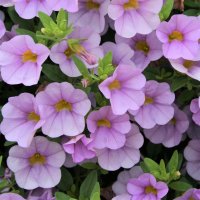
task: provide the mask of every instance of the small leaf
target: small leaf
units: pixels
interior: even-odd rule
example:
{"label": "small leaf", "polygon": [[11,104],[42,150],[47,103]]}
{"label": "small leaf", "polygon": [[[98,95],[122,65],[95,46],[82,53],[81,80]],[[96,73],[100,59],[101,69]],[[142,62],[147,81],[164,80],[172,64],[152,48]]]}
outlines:
{"label": "small leaf", "polygon": [[162,21],[166,20],[169,16],[173,8],[174,2],[174,0],[166,0],[165,3],[162,8],[159,14],[160,18],[161,22]]}
{"label": "small leaf", "polygon": [[63,9],[61,9],[58,13],[56,20],[58,27],[62,30],[66,30],[67,29],[68,21],[68,13]]}
{"label": "small leaf", "polygon": [[54,22],[51,18],[51,17],[46,14],[42,12],[39,12],[38,15],[44,27],[47,28],[51,29],[51,27],[50,23],[53,22]]}
{"label": "small leaf", "polygon": [[95,163],[87,162],[89,163],[85,163],[81,164],[81,168],[82,166],[83,168],[92,170],[93,169],[98,169],[99,168],[97,164]]}
{"label": "small leaf", "polygon": [[158,164],[156,162],[149,158],[144,158],[144,162],[147,167],[150,171],[151,173],[151,171],[155,171],[160,170],[160,168]]}
{"label": "small leaf", "polygon": [[90,200],[101,200],[100,197],[100,186],[98,182],[95,184],[95,185],[91,194]]}
{"label": "small leaf", "polygon": [[168,163],[167,168],[171,174],[177,171],[178,170],[178,166],[179,160],[178,151],[177,150],[175,151],[174,152],[169,162]]}
{"label": "small leaf", "polygon": [[169,184],[169,187],[174,190],[184,192],[191,188],[193,188],[191,187],[193,186],[188,183],[180,181],[175,181],[177,182],[173,182]]}
{"label": "small leaf", "polygon": [[188,82],[188,78],[186,76],[182,76],[180,77],[174,77],[174,79],[172,81],[171,88],[173,92],[174,92],[183,87],[186,86],[187,82]]}
{"label": "small leaf", "polygon": [[56,200],[77,200],[69,196],[64,193],[60,192],[56,192],[55,194]]}

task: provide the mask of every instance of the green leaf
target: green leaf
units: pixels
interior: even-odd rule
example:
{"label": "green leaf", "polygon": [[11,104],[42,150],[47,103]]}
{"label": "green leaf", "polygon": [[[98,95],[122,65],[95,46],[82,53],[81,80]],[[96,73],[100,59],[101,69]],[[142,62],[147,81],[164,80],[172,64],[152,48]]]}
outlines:
{"label": "green leaf", "polygon": [[83,76],[85,78],[89,78],[90,75],[88,70],[85,64],[78,58],[74,55],[72,55],[72,58],[75,64],[80,72]]}
{"label": "green leaf", "polygon": [[160,167],[156,162],[149,158],[144,158],[144,162],[147,167],[151,173],[151,171],[160,171]]}
{"label": "green leaf", "polygon": [[191,188],[193,188],[191,187],[193,186],[188,183],[180,181],[175,181],[177,182],[173,182],[169,184],[169,187],[174,190],[184,192]]}
{"label": "green leaf", "polygon": [[61,9],[58,13],[56,20],[58,27],[62,30],[66,30],[67,29],[68,21],[68,13],[63,9]]}
{"label": "green leaf", "polygon": [[190,16],[198,16],[200,14],[200,10],[194,9],[189,9],[185,11],[184,10],[184,14]]}
{"label": "green leaf", "polygon": [[91,195],[90,200],[101,200],[100,197],[100,186],[98,182],[97,181],[92,191]]}
{"label": "green leaf", "polygon": [[65,168],[63,167],[61,170],[62,173],[61,180],[57,187],[62,191],[68,191],[71,187],[73,184],[73,178],[69,171]]}
{"label": "green leaf", "polygon": [[52,81],[58,82],[62,82],[67,81],[67,76],[63,74],[59,67],[56,65],[48,64],[44,64],[42,68],[42,72]]}
{"label": "green leaf", "polygon": [[159,14],[160,18],[161,22],[162,21],[166,20],[169,16],[173,8],[174,2],[174,0],[166,0],[166,1],[161,10]]}
{"label": "green leaf", "polygon": [[56,200],[78,200],[76,199],[75,199],[69,196],[64,193],[60,192],[56,192],[55,194]]}
{"label": "green leaf", "polygon": [[1,166],[3,158],[3,156],[0,156],[0,166]]}
{"label": "green leaf", "polygon": [[9,183],[6,179],[2,179],[0,182],[0,191],[1,191],[7,187],[8,187]]}
{"label": "green leaf", "polygon": [[89,199],[94,189],[95,185],[97,181],[97,173],[94,169],[94,171],[90,172],[83,182],[80,187],[80,191],[79,200],[82,200]]}
{"label": "green leaf", "polygon": [[200,3],[198,1],[194,0],[189,0],[191,1],[185,0],[187,1],[184,1],[185,6],[191,7],[194,8],[200,8]]}
{"label": "green leaf", "polygon": [[97,164],[95,163],[90,162],[86,163],[80,164],[82,165],[80,166],[86,169],[92,170],[93,169],[98,169],[99,168]]}
{"label": "green leaf", "polygon": [[175,151],[174,152],[169,162],[168,163],[167,168],[170,173],[173,173],[177,171],[178,170],[179,158],[178,151],[177,150]]}
{"label": "green leaf", "polygon": [[188,82],[188,78],[185,76],[182,76],[178,77],[174,77],[172,81],[171,88],[173,92],[174,92],[183,87],[186,86],[187,82]]}
{"label": "green leaf", "polygon": [[39,12],[38,15],[42,23],[45,28],[51,29],[51,24],[49,23],[53,22],[54,24],[54,22],[51,18],[51,17],[46,14],[42,12]]}

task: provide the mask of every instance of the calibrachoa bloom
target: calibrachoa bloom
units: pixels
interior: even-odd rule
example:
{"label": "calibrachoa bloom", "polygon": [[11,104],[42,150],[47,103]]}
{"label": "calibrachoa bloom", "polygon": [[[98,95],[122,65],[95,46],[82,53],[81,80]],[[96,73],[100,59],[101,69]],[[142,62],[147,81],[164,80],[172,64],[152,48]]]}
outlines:
{"label": "calibrachoa bloom", "polygon": [[61,83],[52,83],[47,86],[44,91],[40,92],[36,95],[36,101],[38,105],[41,112],[41,119],[45,119],[45,123],[42,127],[42,132],[47,135],[51,137],[58,137],[62,135],[75,136],[83,132],[85,125],[85,121],[84,117],[90,109],[91,105],[90,101],[87,96],[86,93],[79,89],[75,89],[71,84],[67,82]]}
{"label": "calibrachoa bloom", "polygon": [[79,163],[87,159],[89,159],[94,158],[96,154],[95,153],[92,149],[89,148],[89,146],[92,141],[92,139],[91,138],[87,138],[84,134],[81,134],[73,138],[64,140],[63,144],[62,145],[64,150],[68,153],[72,155],[73,161],[75,163]]}
{"label": "calibrachoa bloom", "polygon": [[140,153],[139,148],[142,147],[144,140],[142,135],[139,130],[137,126],[133,124],[131,129],[129,133],[125,135],[126,137],[126,141],[124,145],[124,146],[118,149],[111,149],[107,148],[101,149],[96,149],[97,156],[99,165],[104,169],[111,171],[115,171],[121,167],[126,168],[130,168],[134,166],[135,164],[139,162],[140,158]]}
{"label": "calibrachoa bloom", "polygon": [[179,197],[174,199],[175,200],[199,200],[200,198],[200,189],[197,189],[193,188],[191,189],[190,189],[183,194],[183,195]]}
{"label": "calibrachoa bloom", "polygon": [[180,72],[185,74],[191,77],[192,78],[197,80],[200,81],[200,60],[196,61],[188,60],[182,59],[184,58],[181,58],[173,60],[171,59],[169,60],[173,68]]}
{"label": "calibrachoa bloom", "polygon": [[163,52],[165,57],[171,59],[175,59],[182,58],[190,60],[192,60],[199,56],[199,45],[198,41],[200,37],[200,20],[196,17],[187,16],[182,14],[178,14],[180,15],[176,15],[172,16],[169,22],[162,22],[156,31],[158,39],[163,43]]}
{"label": "calibrachoa bloom", "polygon": [[131,124],[129,120],[129,116],[128,114],[120,115],[115,115],[112,111],[111,107],[110,106],[106,106],[99,109],[101,110],[91,112],[88,117],[87,120],[87,125],[88,129],[91,133],[91,137],[93,140],[91,145],[95,148],[100,149],[106,148],[115,149],[121,148],[125,144],[126,138],[125,134],[127,134],[131,129]]}
{"label": "calibrachoa bloom", "polygon": [[5,26],[2,20],[0,20],[0,38],[2,38],[6,31]]}
{"label": "calibrachoa bloom", "polygon": [[75,25],[76,26],[80,26],[85,28],[85,27],[89,25],[92,30],[98,33],[100,33],[104,31],[105,25],[105,16],[107,13],[108,5],[110,1],[108,0],[79,0],[79,8],[78,12],[74,13],[70,13],[69,18],[69,22]]}
{"label": "calibrachoa bloom", "polygon": [[186,168],[188,173],[192,178],[196,180],[200,180],[200,144],[199,146],[200,140],[191,140],[187,146],[184,151],[184,156],[187,161],[187,163]]}
{"label": "calibrachoa bloom", "polygon": [[65,158],[65,154],[60,144],[53,142],[48,141],[45,137],[38,136],[34,138],[29,148],[24,148],[17,146],[12,147],[9,152],[9,156],[7,160],[7,164],[10,169],[14,172],[16,181],[19,187],[30,190],[39,187],[46,188],[50,188],[56,186],[59,182],[61,178],[61,172],[60,167],[64,164]]}
{"label": "calibrachoa bloom", "polygon": [[27,0],[12,0],[14,4],[16,12],[17,12],[19,16],[25,19],[29,19],[33,18],[38,15],[38,11],[43,12],[49,15],[51,14],[53,9],[52,10],[52,6],[49,1],[50,0]]}
{"label": "calibrachoa bloom", "polygon": [[167,124],[163,125],[156,125],[154,128],[150,129],[145,129],[144,132],[145,136],[153,143],[157,144],[161,143],[165,146],[171,148],[169,147],[173,147],[179,144],[182,138],[184,132],[186,132],[189,126],[189,122],[186,114],[182,111],[176,106],[174,104],[174,115],[173,117]]}
{"label": "calibrachoa bloom", "polygon": [[145,100],[144,92],[142,90],[145,85],[146,81],[145,77],[144,76],[139,69],[134,68],[134,66],[121,64],[121,65],[117,66],[117,67],[112,76],[103,81],[99,86],[100,90],[107,99],[110,99],[112,109],[114,114],[119,115],[126,113],[127,109],[135,110],[139,109],[143,104]]}
{"label": "calibrachoa bloom", "polygon": [[64,40],[59,43],[54,45],[51,50],[50,57],[53,62],[59,64],[60,68],[64,74],[65,74],[71,77],[76,77],[81,75],[80,71],[78,69],[70,56],[74,55],[78,56],[85,64],[88,68],[93,68],[97,66],[98,60],[98,59],[103,57],[103,51],[101,47],[99,47],[100,41],[101,39],[99,34],[93,31],[89,28],[85,29],[87,28],[76,27],[71,35],[67,37],[70,39],[76,39],[80,40],[80,44],[74,44],[72,50],[68,45],[67,41]]}
{"label": "calibrachoa bloom", "polygon": [[130,38],[134,36],[136,33],[144,34],[148,34],[155,30],[160,23],[159,15],[158,15],[162,7],[163,3],[161,0],[112,0],[110,4],[108,9],[108,13],[109,17],[115,20],[115,24],[114,24],[116,32],[121,36],[126,38]]}
{"label": "calibrachoa bloom", "polygon": [[47,47],[41,44],[35,44],[35,43],[31,37],[26,35],[19,35],[21,36],[16,36],[10,40],[1,44],[0,49],[0,56],[1,74],[4,81],[9,84],[19,84],[21,83],[27,86],[37,84],[40,77],[43,62],[46,60],[49,54],[49,51]]}
{"label": "calibrachoa bloom", "polygon": [[143,170],[138,166],[134,166],[134,167],[129,170],[129,171],[127,170],[120,172],[117,178],[117,181],[112,185],[112,189],[115,194],[118,195],[129,193],[127,191],[127,185],[128,181],[132,178],[136,178],[143,173]]}
{"label": "calibrachoa bloom", "polygon": [[198,125],[200,126],[200,96],[199,98],[193,99],[191,102],[190,106],[190,110],[193,114],[192,116],[192,120]]}
{"label": "calibrachoa bloom", "polygon": [[134,54],[134,52],[127,44],[123,43],[116,44],[111,42],[106,42],[102,45],[104,53],[105,54],[109,52],[112,52],[112,62],[113,66],[117,66],[121,64],[134,65],[134,64],[131,60]]}
{"label": "calibrachoa bloom", "polygon": [[175,97],[174,93],[170,91],[170,86],[166,83],[159,83],[155,81],[151,80],[153,81],[147,81],[147,82],[144,89],[145,97],[145,101],[144,103],[137,111],[133,111],[129,110],[130,113],[134,116],[135,120],[140,126],[144,128],[149,129],[153,128],[156,124],[160,125],[164,125],[166,124],[173,118],[174,114],[174,109],[172,105],[175,99]]}
{"label": "calibrachoa bloom", "polygon": [[1,5],[5,7],[12,6],[13,4],[13,0],[1,0],[0,5],[1,7]]}
{"label": "calibrachoa bloom", "polygon": [[29,193],[27,200],[55,200],[55,196],[54,198],[52,194],[52,189],[48,189],[36,188],[38,189],[31,190]]}
{"label": "calibrachoa bloom", "polygon": [[142,200],[146,199],[157,200],[161,200],[168,192],[168,187],[166,183],[162,182],[161,181],[157,182],[154,176],[148,173],[146,173],[141,175],[137,178],[134,178],[129,181],[127,185],[127,190],[130,195],[131,195],[131,199],[129,200]]}
{"label": "calibrachoa bloom", "polygon": [[19,195],[15,193],[3,193],[5,194],[0,194],[0,200],[26,200],[24,198]]}
{"label": "calibrachoa bloom", "polygon": [[115,39],[117,43],[117,44],[122,42],[128,44],[134,51],[134,56],[132,57],[132,61],[135,63],[136,67],[137,67],[143,70],[147,67],[150,62],[153,61],[157,60],[162,57],[163,53],[162,51],[162,47],[161,43],[157,38],[157,37],[154,30],[153,32],[147,35],[144,35],[138,34],[131,38],[124,38],[116,34]]}
{"label": "calibrachoa bloom", "polygon": [[63,0],[65,1],[61,0],[48,0],[48,4],[50,4],[53,10],[58,11],[61,9],[65,9],[66,10],[69,12],[77,12],[78,10],[78,0]]}
{"label": "calibrachoa bloom", "polygon": [[31,143],[35,133],[44,123],[44,121],[40,119],[40,114],[36,103],[35,98],[32,94],[27,93],[23,93],[18,96],[8,98],[8,103],[3,106],[2,111],[3,119],[1,123],[0,130],[1,128],[1,133],[3,133],[8,141],[17,141],[19,146],[24,147],[28,147]]}

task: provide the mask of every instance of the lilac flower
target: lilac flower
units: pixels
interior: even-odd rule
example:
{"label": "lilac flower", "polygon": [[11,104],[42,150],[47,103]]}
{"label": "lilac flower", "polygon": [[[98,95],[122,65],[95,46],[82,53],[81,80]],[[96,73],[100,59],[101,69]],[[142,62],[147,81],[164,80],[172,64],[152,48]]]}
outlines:
{"label": "lilac flower", "polygon": [[68,11],[69,12],[77,12],[78,10],[78,0],[64,0],[66,1],[60,0],[48,0],[48,4],[51,6],[54,11],[59,11],[60,9],[64,9]]}
{"label": "lilac flower", "polygon": [[29,190],[34,189],[38,187],[46,188],[50,188],[56,186],[59,182],[61,178],[61,172],[60,168],[63,164],[65,160],[65,154],[62,149],[61,145],[57,144],[58,143],[48,141],[45,137],[38,136],[34,138],[29,148],[24,148],[17,146],[12,147],[9,152],[9,156],[7,160],[7,164],[10,169],[15,173],[15,179],[19,187]]}
{"label": "lilac flower", "polygon": [[44,121],[40,119],[40,114],[36,103],[35,98],[32,94],[27,93],[23,93],[18,96],[8,98],[8,103],[3,106],[2,110],[3,120],[1,123],[1,130],[2,134],[4,134],[6,139],[9,141],[17,141],[19,146],[24,147],[28,147],[31,143],[35,133],[44,123]]}
{"label": "lilac flower", "polygon": [[84,134],[81,134],[71,139],[64,141],[63,146],[64,151],[72,155],[73,161],[75,163],[79,163],[87,159],[89,159],[94,158],[96,154],[95,153],[92,149],[89,148],[89,146],[92,141],[92,139],[91,138],[87,138]]}
{"label": "lilac flower", "polygon": [[49,0],[42,0],[44,1],[36,0],[12,0],[14,4],[16,12],[17,12],[19,16],[25,19],[29,19],[33,18],[38,15],[38,11],[43,12],[49,15],[51,14],[53,9],[52,8],[50,4]]}
{"label": "lilac flower", "polygon": [[13,5],[13,0],[1,0],[0,5],[1,6],[8,7]]}
{"label": "lilac flower", "polygon": [[108,5],[110,1],[108,0],[86,0],[88,1],[83,0],[79,0],[79,11],[75,13],[70,13],[69,18],[69,23],[71,23],[75,25],[75,26],[79,26],[84,27],[89,25],[92,30],[98,33],[100,33],[104,31],[105,25],[105,16],[107,13]]}
{"label": "lilac flower", "polygon": [[199,147],[200,140],[191,140],[187,146],[184,151],[184,156],[187,161],[187,163],[186,168],[188,173],[192,178],[196,180],[200,180],[200,145]]}
{"label": "lilac flower", "polygon": [[190,106],[190,110],[193,114],[192,116],[192,120],[198,125],[200,126],[200,96],[199,98],[193,99],[191,102]]}
{"label": "lilac flower", "polygon": [[197,189],[194,188],[187,190],[183,195],[179,197],[174,199],[175,200],[199,200],[200,198],[200,189]]}
{"label": "lilac flower", "polygon": [[72,34],[67,38],[72,39],[76,39],[81,40],[79,44],[75,44],[73,49],[71,49],[65,40],[57,44],[56,44],[52,47],[50,57],[53,62],[59,64],[60,68],[64,74],[65,74],[71,77],[76,77],[81,75],[81,74],[71,58],[72,55],[75,55],[79,57],[85,64],[88,68],[93,68],[97,66],[98,60],[98,59],[103,57],[103,51],[101,47],[99,47],[100,41],[101,39],[99,34],[93,31],[89,28],[85,28],[76,27]]}
{"label": "lilac flower", "polygon": [[174,116],[167,124],[163,125],[156,125],[154,128],[150,129],[145,129],[144,132],[145,135],[152,143],[157,144],[162,143],[164,146],[169,148],[177,145],[180,143],[184,132],[186,132],[189,126],[189,122],[186,114],[182,111],[176,106],[174,104]]}
{"label": "lilac flower", "polygon": [[108,9],[108,13],[109,17],[115,20],[115,24],[114,24],[116,32],[121,36],[126,38],[130,38],[132,37],[137,33],[144,34],[148,34],[155,30],[160,23],[159,15],[158,15],[162,7],[163,3],[162,1],[158,0],[112,0],[110,4]]}
{"label": "lilac flower", "polygon": [[128,194],[127,187],[127,185],[130,179],[132,178],[136,178],[143,173],[143,171],[140,166],[135,166],[129,170],[130,171],[126,170],[125,170],[119,173],[118,178],[117,176],[117,181],[112,185],[112,189],[113,191],[117,196],[123,194]]}
{"label": "lilac flower", "polygon": [[131,196],[131,200],[139,200],[146,199],[157,200],[161,200],[168,192],[168,186],[163,182],[157,182],[154,176],[148,173],[144,173],[137,178],[134,178],[129,181],[127,185],[127,188],[128,192]]}
{"label": "lilac flower", "polygon": [[149,129],[153,128],[156,124],[160,125],[164,125],[166,124],[173,118],[174,114],[174,109],[172,105],[175,99],[175,95],[170,90],[170,86],[166,83],[159,83],[155,81],[151,80],[153,81],[147,81],[147,82],[144,89],[145,97],[145,101],[143,105],[137,111],[133,111],[129,110],[130,113],[134,116],[135,116],[135,120],[140,126],[144,128]]}
{"label": "lilac flower", "polygon": [[125,64],[134,66],[134,64],[131,60],[134,54],[134,52],[127,44],[123,43],[117,44],[110,42],[106,42],[102,45],[104,53],[105,54],[109,52],[112,52],[112,62],[113,66],[117,66],[121,64]]}
{"label": "lilac flower", "polygon": [[157,38],[157,37],[154,30],[153,32],[147,35],[144,35],[138,34],[135,36],[131,38],[124,38],[116,34],[115,39],[117,43],[117,44],[122,42],[127,44],[133,49],[135,53],[133,57],[132,56],[132,61],[135,63],[136,67],[142,69],[140,70],[144,70],[148,65],[151,61],[153,61],[157,60],[162,57],[163,53],[162,51],[162,47],[161,43]]}
{"label": "lilac flower", "polygon": [[199,21],[197,17],[186,16],[182,14],[179,15],[173,15],[169,21],[170,22],[162,22],[158,28],[157,31],[157,36],[159,40],[163,43],[163,52],[165,57],[171,59],[175,59],[182,58],[190,60],[194,60],[199,52],[199,45],[198,41],[200,37],[200,19]]}
{"label": "lilac flower", "polygon": [[107,148],[101,149],[96,149],[97,156],[99,165],[104,169],[111,171],[115,171],[121,167],[126,168],[130,168],[134,166],[135,164],[139,162],[140,158],[140,153],[139,148],[143,145],[144,139],[137,126],[133,124],[131,129],[129,133],[125,135],[126,137],[126,141],[124,145],[124,146],[118,149],[111,149]]}
{"label": "lilac flower", "polygon": [[85,92],[79,89],[75,89],[71,84],[67,82],[61,83],[52,83],[47,86],[44,91],[40,92],[36,95],[36,101],[38,105],[41,112],[41,119],[45,119],[45,123],[42,127],[42,132],[47,135],[51,137],[58,137],[62,135],[75,136],[83,132],[85,125],[85,121],[84,117],[90,109],[91,104]]}
{"label": "lilac flower", "polygon": [[50,189],[46,189],[38,188],[34,190],[32,190],[30,191],[28,196],[27,200],[55,200],[55,197],[53,197],[52,192],[52,190]]}
{"label": "lilac flower", "polygon": [[112,76],[103,81],[99,86],[100,90],[107,99],[110,99],[112,109],[114,114],[119,115],[124,114],[129,109],[136,110],[140,108],[143,104],[145,99],[144,94],[142,90],[145,85],[146,81],[144,76],[139,69],[134,68],[133,66],[121,64],[117,67]]}
{"label": "lilac flower", "polygon": [[182,59],[184,58],[180,58],[178,59],[173,60],[171,59],[169,60],[173,68],[182,73],[187,75],[192,78],[197,80],[200,81],[200,60],[196,61],[188,60]]}
{"label": "lilac flower", "polygon": [[2,20],[0,18],[0,40],[2,38],[6,31],[5,25],[4,24]]}
{"label": "lilac flower", "polygon": [[0,200],[26,200],[24,198],[19,195],[15,193],[3,193],[5,194],[0,194]]}
{"label": "lilac flower", "polygon": [[87,125],[88,129],[91,133],[91,137],[93,140],[91,145],[95,148],[100,149],[106,148],[115,149],[121,148],[125,144],[126,138],[125,134],[127,134],[131,129],[131,123],[130,123],[128,114],[120,115],[115,115],[112,111],[111,107],[110,106],[106,106],[99,109],[101,110],[91,112],[88,117],[87,120]]}
{"label": "lilac flower", "polygon": [[21,36],[16,36],[10,40],[1,44],[0,49],[0,56],[1,74],[4,81],[9,84],[18,84],[22,83],[27,86],[37,84],[40,77],[40,75],[42,68],[41,66],[43,63],[47,58],[49,54],[49,51],[47,47],[41,44],[35,44],[33,40],[30,36],[24,35],[19,35]]}

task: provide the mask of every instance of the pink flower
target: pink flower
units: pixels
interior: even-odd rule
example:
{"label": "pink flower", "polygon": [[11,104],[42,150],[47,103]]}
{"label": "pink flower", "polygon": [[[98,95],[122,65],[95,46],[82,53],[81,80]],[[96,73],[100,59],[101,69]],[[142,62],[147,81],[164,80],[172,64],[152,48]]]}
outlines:
{"label": "pink flower", "polygon": [[46,188],[50,188],[56,186],[59,182],[61,178],[61,172],[60,167],[64,164],[65,158],[65,154],[62,149],[61,145],[57,144],[58,143],[48,141],[45,137],[38,136],[34,138],[29,148],[23,148],[18,146],[14,146],[10,149],[9,154],[7,161],[8,167],[13,171],[15,175],[15,179],[19,187],[29,190],[34,189],[38,187]]}
{"label": "pink flower", "polygon": [[60,9],[64,9],[68,11],[69,12],[77,12],[78,10],[78,0],[63,0],[65,1],[61,0],[48,0],[48,4],[51,5],[52,9],[55,11],[59,11]]}
{"label": "pink flower", "polygon": [[200,179],[200,145],[199,147],[200,140],[191,140],[187,146],[184,151],[184,156],[187,161],[187,163],[186,168],[189,175],[194,179],[199,181]]}
{"label": "pink flower", "polygon": [[174,116],[167,124],[163,125],[156,125],[154,128],[150,129],[145,129],[144,132],[145,135],[152,143],[157,144],[162,143],[164,146],[169,148],[177,145],[180,143],[184,133],[186,132],[189,126],[189,122],[186,114],[182,111],[176,106],[174,104]]}
{"label": "pink flower", "polygon": [[144,128],[149,129],[153,128],[156,124],[160,125],[164,125],[166,124],[173,118],[174,114],[174,109],[172,105],[175,99],[175,95],[170,90],[170,86],[166,83],[159,83],[155,81],[147,81],[147,82],[144,89],[145,97],[145,101],[143,105],[136,111],[133,111],[129,110],[130,113],[134,116],[135,120],[140,126]]}
{"label": "pink flower", "polygon": [[59,43],[54,45],[51,50],[50,57],[53,62],[59,64],[60,68],[64,74],[65,74],[71,77],[76,77],[81,75],[80,71],[78,69],[70,56],[74,55],[78,56],[85,64],[88,68],[95,68],[98,64],[98,59],[103,57],[103,51],[101,47],[99,47],[100,41],[101,39],[99,34],[93,31],[89,28],[86,28],[76,27],[73,32],[69,37],[68,35],[68,39],[75,39],[80,40],[80,44],[75,44],[73,45],[73,49],[69,47],[67,41],[63,40],[63,41]]}
{"label": "pink flower", "polygon": [[8,7],[13,5],[13,0],[1,0],[0,5],[1,6]]}
{"label": "pink flower", "polygon": [[105,148],[116,149],[120,148],[125,145],[126,138],[125,134],[127,134],[131,129],[131,123],[130,123],[128,114],[120,115],[115,115],[112,111],[111,107],[110,106],[106,106],[99,109],[101,110],[91,112],[88,117],[87,120],[87,125],[88,129],[91,133],[91,137],[93,140],[91,144],[94,148],[101,149]]}
{"label": "pink flower", "polygon": [[65,151],[66,152],[72,155],[73,161],[75,163],[79,163],[87,159],[89,159],[94,158],[96,154],[95,153],[89,146],[92,141],[92,139],[91,138],[87,138],[84,134],[81,134],[73,138],[66,141],[64,139],[63,148]]}
{"label": "pink flower", "polygon": [[169,189],[168,188],[167,184],[163,182],[157,182],[154,176],[148,173],[144,173],[137,178],[134,178],[129,181],[127,185],[127,189],[129,194],[131,195],[131,199],[129,200],[140,200],[147,199],[156,200],[160,200],[167,194]]}
{"label": "pink flower", "polygon": [[116,149],[111,149],[107,148],[101,149],[96,149],[97,156],[99,165],[104,169],[111,171],[115,171],[121,167],[125,168],[129,168],[133,167],[136,163],[138,163],[140,159],[140,153],[139,148],[143,145],[144,139],[137,126],[133,124],[131,129],[129,133],[125,135],[126,137],[126,141],[123,147]]}
{"label": "pink flower", "polygon": [[79,8],[78,12],[74,13],[70,13],[69,18],[69,23],[71,23],[75,26],[85,27],[86,26],[90,26],[91,29],[96,32],[99,33],[103,32],[105,27],[105,16],[107,13],[108,5],[110,1],[108,0],[79,0]]}
{"label": "pink flower", "polygon": [[198,125],[200,126],[200,96],[199,98],[193,99],[191,102],[190,106],[190,110],[193,114],[192,116],[192,120]]}
{"label": "pink flower", "polygon": [[55,196],[54,198],[52,194],[52,189],[47,189],[37,188],[35,189],[30,191],[28,196],[27,200],[55,200]]}
{"label": "pink flower", "polygon": [[126,38],[130,38],[134,36],[136,33],[144,34],[148,34],[155,30],[160,23],[159,15],[158,15],[162,7],[163,3],[161,0],[112,0],[110,4],[108,9],[108,13],[109,17],[115,20],[115,24],[114,24],[116,32],[121,36]]}
{"label": "pink flower", "polygon": [[182,58],[180,58],[178,59],[173,60],[171,59],[169,60],[173,68],[182,73],[187,75],[192,78],[197,80],[200,81],[200,60],[196,61],[190,60],[186,60]]}
{"label": "pink flower", "polygon": [[4,134],[6,139],[9,141],[17,141],[19,146],[24,147],[28,147],[31,143],[35,133],[44,123],[44,121],[40,119],[40,114],[36,103],[35,98],[32,94],[27,93],[23,93],[18,96],[8,98],[8,103],[3,106],[2,111],[3,119],[1,123],[1,130],[2,134]]}
{"label": "pink flower", "polygon": [[119,115],[125,114],[128,109],[136,110],[140,108],[143,104],[145,99],[144,97],[144,93],[142,90],[145,85],[146,81],[145,77],[144,76],[139,69],[134,68],[133,66],[121,64],[117,67],[112,76],[103,81],[99,86],[100,90],[107,99],[110,99],[111,106],[114,114]]}
{"label": "pink flower", "polygon": [[19,195],[15,193],[3,193],[5,194],[0,194],[0,200],[26,200],[24,198]]}
{"label": "pink flower", "polygon": [[5,25],[4,24],[2,20],[0,20],[0,40],[2,38],[6,31]]}
{"label": "pink flower", "polygon": [[183,194],[183,195],[179,197],[174,199],[175,200],[196,200],[200,199],[200,189],[192,188],[188,190]]}
{"label": "pink flower", "polygon": [[61,83],[52,83],[47,86],[44,91],[40,92],[36,95],[36,101],[39,107],[41,114],[41,119],[45,119],[45,123],[42,127],[42,132],[47,135],[51,137],[58,137],[62,135],[71,136],[75,136],[83,132],[85,125],[85,121],[84,117],[90,109],[91,105],[90,101],[87,96],[86,93],[79,89],[75,89],[71,84],[67,82]]}
{"label": "pink flower", "polygon": [[19,84],[21,83],[27,86],[37,84],[40,77],[41,72],[42,68],[42,65],[47,58],[49,54],[49,51],[47,47],[41,44],[35,44],[33,40],[30,36],[24,35],[18,35],[20,36],[16,36],[10,40],[1,44],[0,49],[0,56],[1,74],[4,81],[9,84]]}
{"label": "pink flower", "polygon": [[115,37],[117,44],[122,42],[128,44],[134,51],[135,52],[134,55],[131,60],[135,63],[136,67],[141,69],[142,70],[143,70],[148,66],[151,61],[155,61],[162,57],[163,54],[162,49],[162,45],[160,41],[157,38],[157,37],[154,30],[153,32],[147,35],[144,35],[138,34],[131,38],[124,38],[116,34]]}
{"label": "pink flower", "polygon": [[159,26],[156,32],[157,32],[157,36],[159,40],[163,43],[163,52],[165,57],[171,59],[175,59],[182,58],[190,60],[194,60],[199,53],[199,45],[198,41],[200,37],[200,20],[196,17],[187,16],[182,14],[178,14],[180,15],[173,15],[169,21],[167,22],[162,22]]}

